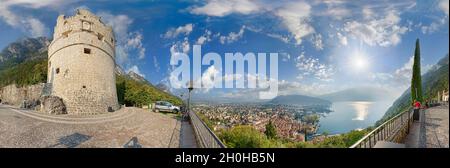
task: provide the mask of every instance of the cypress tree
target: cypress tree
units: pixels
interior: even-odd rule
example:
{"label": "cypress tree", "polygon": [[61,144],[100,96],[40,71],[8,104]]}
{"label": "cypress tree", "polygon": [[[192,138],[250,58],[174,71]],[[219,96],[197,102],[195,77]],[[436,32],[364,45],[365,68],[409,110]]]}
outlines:
{"label": "cypress tree", "polygon": [[423,101],[422,92],[421,70],[420,59],[420,48],[419,39],[417,39],[416,42],[416,44],[414,56],[414,61],[412,70],[413,70],[412,76],[411,87],[411,95],[412,101],[416,100],[420,102],[422,102]]}

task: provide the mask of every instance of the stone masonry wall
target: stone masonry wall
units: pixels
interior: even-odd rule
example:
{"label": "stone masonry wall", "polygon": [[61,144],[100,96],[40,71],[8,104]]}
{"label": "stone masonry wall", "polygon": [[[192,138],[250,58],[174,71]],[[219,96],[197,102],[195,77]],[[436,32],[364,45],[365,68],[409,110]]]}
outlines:
{"label": "stone masonry wall", "polygon": [[6,103],[17,106],[21,105],[25,99],[26,100],[37,101],[41,95],[44,85],[42,82],[41,84],[31,85],[30,86],[18,87],[14,84],[6,86],[2,88],[0,88],[0,98],[2,101],[2,103]]}

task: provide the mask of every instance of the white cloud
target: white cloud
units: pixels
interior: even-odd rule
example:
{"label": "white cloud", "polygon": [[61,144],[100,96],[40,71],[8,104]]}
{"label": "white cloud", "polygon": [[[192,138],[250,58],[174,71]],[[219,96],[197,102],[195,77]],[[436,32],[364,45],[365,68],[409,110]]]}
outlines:
{"label": "white cloud", "polygon": [[324,49],[324,45],[322,39],[322,35],[320,34],[313,34],[313,36],[311,38],[312,43],[317,50],[322,50]]}
{"label": "white cloud", "polygon": [[190,12],[194,14],[203,14],[205,15],[221,17],[232,13],[247,14],[253,13],[258,11],[260,10],[260,6],[253,0],[208,0],[206,4],[204,6],[200,7],[196,7],[192,8]]}
{"label": "white cloud", "polygon": [[189,23],[190,24],[187,24],[183,26],[177,27],[179,28],[171,28],[165,33],[163,37],[168,39],[170,38],[174,38],[182,34],[184,34],[186,36],[190,34],[193,30],[193,24]]}
{"label": "white cloud", "polygon": [[133,66],[129,68],[126,72],[128,73],[132,71],[133,72],[145,78],[145,75],[140,72],[139,68],[135,65],[133,65]]}
{"label": "white cloud", "polygon": [[327,81],[332,81],[332,77],[334,74],[334,70],[331,66],[321,63],[320,62],[317,58],[306,57],[304,53],[302,51],[301,55],[296,58],[296,66],[300,73],[297,77],[297,79],[303,79],[308,76],[313,77],[319,80],[329,82]]}
{"label": "white cloud", "polygon": [[138,59],[142,59],[145,58],[145,54],[146,48],[144,48],[142,43],[143,39],[143,37],[142,33],[138,32],[133,32],[128,35],[130,35],[128,40],[126,42],[126,46],[127,48],[137,50],[138,54]]}
{"label": "white cloud", "polygon": [[347,46],[348,45],[348,41],[346,36],[342,35],[339,31],[337,34],[337,38],[338,37],[340,44],[344,45],[342,46]]}
{"label": "white cloud", "polygon": [[448,17],[449,13],[449,0],[440,0],[439,5],[439,7]]}
{"label": "white cloud", "polygon": [[134,21],[129,16],[120,14],[118,15],[114,15],[108,12],[101,12],[96,15],[101,17],[103,22],[104,22],[108,25],[112,26],[115,34],[117,43],[116,50],[116,58],[118,63],[122,65],[130,61],[130,59],[135,59],[129,56],[133,55],[137,55],[137,59],[141,59],[145,58],[146,49],[143,45],[143,38],[144,38],[142,33],[138,31],[130,31],[129,28]]}
{"label": "white cloud", "polygon": [[160,70],[160,66],[158,61],[155,55],[153,55],[153,61],[154,67],[156,70],[156,72],[159,72]]}
{"label": "white cloud", "polygon": [[434,21],[428,25],[425,25],[421,26],[421,30],[423,34],[429,34],[433,33],[437,31],[442,27],[445,26],[448,20],[448,16],[446,17],[444,17],[438,20]]}
{"label": "white cloud", "polygon": [[275,10],[275,15],[281,18],[282,20],[283,25],[288,29],[291,34],[293,34],[295,41],[296,39],[296,44],[301,44],[302,40],[302,38],[306,36],[315,32],[314,28],[309,24],[310,14],[311,10],[311,6],[308,3],[300,1],[298,2],[293,2],[287,3],[283,6]]}
{"label": "white cloud", "polygon": [[400,20],[399,13],[394,10],[389,10],[384,17],[377,19],[372,19],[361,21],[352,21],[345,23],[344,27],[344,31],[354,38],[358,39],[367,44],[371,46],[376,46],[376,45],[385,47],[390,46],[394,46],[401,42],[401,36],[407,32],[408,28],[400,25]]}
{"label": "white cloud", "polygon": [[269,37],[277,39],[285,43],[288,43],[289,42],[289,38],[285,36],[277,34],[271,33],[269,33],[265,34]]}
{"label": "white cloud", "polygon": [[[412,76],[412,67],[414,62],[414,58],[412,55],[407,62],[401,67],[390,73],[370,73],[369,78],[374,81],[372,82],[377,82],[381,84],[389,85],[391,87],[399,88],[399,90],[403,90],[410,86],[410,84]],[[422,75],[433,69],[434,67],[435,66],[429,64],[427,65],[422,65],[421,70],[421,75]]]}
{"label": "white cloud", "polygon": [[351,11],[343,7],[330,7],[322,13],[319,13],[319,15],[322,15],[329,16],[337,20],[341,20],[350,16],[351,16]]}
{"label": "white cloud", "polygon": [[201,77],[201,78],[194,80],[196,86],[200,86],[202,87],[197,90],[201,90],[204,93],[206,93],[213,89],[217,82],[221,82],[222,81],[217,79],[222,77],[219,75],[221,74],[219,70],[213,65],[213,66],[208,67],[203,73]]}
{"label": "white cloud", "polygon": [[49,29],[38,19],[34,17],[30,16],[26,16],[21,13],[17,13],[10,11],[10,7],[16,6],[31,5],[30,7],[42,7],[47,5],[44,3],[41,4],[33,2],[27,1],[3,1],[1,6],[0,4],[0,19],[2,20],[10,26],[11,26],[29,34],[30,36],[35,37],[44,36],[48,35],[49,31]]}
{"label": "white cloud", "polygon": [[246,27],[247,26],[242,26],[239,31],[239,32],[235,33],[237,32],[231,32],[226,36],[220,36],[220,38],[219,39],[221,44],[230,43],[232,43],[238,40],[243,37]]}
{"label": "white cloud", "polygon": [[314,29],[309,23],[310,18],[311,6],[307,3],[303,1],[291,2],[270,2],[258,0],[221,0],[223,1],[215,0],[208,0],[204,6],[200,7],[197,6],[190,9],[190,12],[194,14],[199,14],[211,16],[222,17],[233,13],[244,14],[244,15],[258,13],[267,12],[271,13],[281,19],[282,23],[293,36],[296,41],[296,44],[300,44],[303,37],[308,35],[314,33]]}
{"label": "white cloud", "polygon": [[2,5],[10,6],[15,5],[20,5],[28,8],[32,8],[36,9],[39,8],[51,6],[49,7],[55,7],[62,6],[67,4],[76,2],[81,0],[2,0]]}
{"label": "white cloud", "polygon": [[198,45],[202,45],[206,43],[206,42],[210,42],[212,40],[211,38],[212,32],[208,30],[206,30],[204,34],[205,35],[200,36],[197,40],[196,44]]}
{"label": "white cloud", "polygon": [[280,53],[280,55],[282,59],[283,62],[288,62],[291,58],[290,54],[286,53]]}
{"label": "white cloud", "polygon": [[187,37],[185,37],[183,41],[178,41],[173,44],[170,49],[171,55],[174,55],[176,53],[183,53],[187,54],[190,50],[190,44]]}

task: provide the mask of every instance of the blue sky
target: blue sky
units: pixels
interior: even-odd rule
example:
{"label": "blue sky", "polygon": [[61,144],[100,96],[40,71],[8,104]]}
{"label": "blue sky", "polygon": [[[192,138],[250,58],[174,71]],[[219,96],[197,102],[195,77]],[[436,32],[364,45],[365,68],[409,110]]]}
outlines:
{"label": "blue sky", "polygon": [[[449,33],[448,0],[359,1],[341,0],[306,0],[302,1],[238,0],[152,1],[137,0],[123,1],[96,0],[92,1],[74,0],[0,0],[0,49],[21,37],[51,36],[58,14],[73,15],[76,8],[85,8],[102,17],[103,21],[113,26],[118,42],[116,49],[116,61],[124,70],[137,72],[156,85],[161,82],[170,86],[169,77],[173,68],[169,64],[171,52],[184,52],[192,56],[192,44],[202,44],[202,53],[215,52],[222,55],[226,52],[279,53],[279,94],[294,94],[317,95],[354,87],[375,87],[390,90],[396,97],[408,87],[411,70],[411,59],[416,38],[421,40],[422,61],[423,71],[428,69],[448,52]],[[231,98],[241,100],[254,98],[255,89],[209,89],[196,91],[203,96]],[[207,70],[209,66],[204,66],[201,71],[206,75],[211,75]],[[178,94],[182,91],[172,90]]]}

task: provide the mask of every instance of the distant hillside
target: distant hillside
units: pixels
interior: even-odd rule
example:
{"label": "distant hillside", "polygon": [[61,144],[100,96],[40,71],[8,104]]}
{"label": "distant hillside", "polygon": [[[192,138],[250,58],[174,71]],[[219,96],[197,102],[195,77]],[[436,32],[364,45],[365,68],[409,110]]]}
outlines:
{"label": "distant hillside", "polygon": [[[445,57],[440,60],[437,64],[433,66],[433,68],[426,73],[427,74],[422,75],[422,83],[423,93],[424,99],[435,99],[440,91],[444,90],[448,90],[449,86],[449,58],[448,53]],[[403,111],[407,110],[410,106],[411,102],[411,95],[410,88],[408,88],[393,104],[387,111],[383,117],[383,118],[378,121],[377,124],[381,124],[381,123],[398,114]]]}
{"label": "distant hillside", "polygon": [[41,37],[37,38],[24,38],[10,44],[1,51],[0,56],[0,71],[7,68],[14,66],[26,61],[31,60],[39,60],[47,58],[47,47],[50,43],[50,40],[45,37]]}
{"label": "distant hillside", "polygon": [[170,102],[176,105],[180,105],[183,103],[181,99],[171,94],[165,92],[159,89],[154,86],[149,82],[142,77],[137,74],[131,71],[128,75],[124,75],[116,74],[116,83],[119,103],[124,104],[128,106],[138,106],[147,105],[150,103],[161,100]]}
{"label": "distant hillside", "polygon": [[295,105],[309,106],[320,105],[329,105],[332,103],[329,101],[318,98],[308,96],[300,95],[284,95],[282,96],[278,96],[271,100],[269,103],[276,104]]}
{"label": "distant hillside", "polygon": [[[16,84],[19,86],[33,85],[39,83],[45,83],[47,79],[47,47],[50,42],[47,38],[43,37],[38,38],[25,38],[12,43],[3,49],[0,55],[0,88],[10,84]],[[182,100],[177,97],[163,91],[154,86],[144,78],[133,72],[126,74],[119,65],[115,69],[119,101],[124,104],[131,105],[145,105],[158,100],[165,100],[178,105],[182,104]]]}
{"label": "distant hillside", "polygon": [[393,97],[388,90],[382,89],[383,88],[369,87],[363,87],[359,88],[353,88],[340,91],[329,94],[319,96],[319,98],[334,102],[349,101],[376,101],[385,100],[389,99]]}

